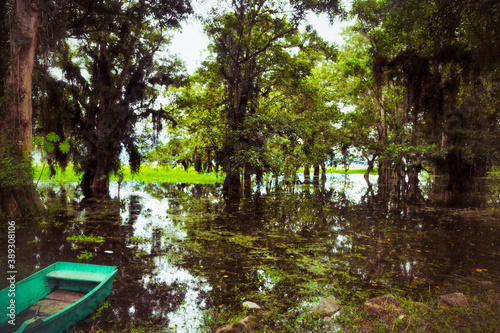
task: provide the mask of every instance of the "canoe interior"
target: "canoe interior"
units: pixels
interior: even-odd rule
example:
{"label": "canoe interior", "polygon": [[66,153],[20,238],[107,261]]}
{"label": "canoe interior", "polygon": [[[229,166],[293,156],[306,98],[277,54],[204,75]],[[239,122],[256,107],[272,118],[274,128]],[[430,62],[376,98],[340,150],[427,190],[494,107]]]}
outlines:
{"label": "canoe interior", "polygon": [[[15,332],[21,326],[24,321],[37,316],[52,322],[64,312],[59,312],[69,306],[73,308],[76,304],[85,310],[79,310],[77,315],[65,313],[64,320],[81,320],[84,312],[89,313],[93,310],[109,295],[117,267],[86,264],[58,262],[16,283],[15,295],[16,317],[16,326],[7,324],[8,317],[0,318],[0,332],[5,333]],[[9,287],[0,293],[0,307],[8,306],[12,298],[7,296]],[[84,299],[88,299],[84,305],[81,303]],[[45,330],[52,333],[50,329]]]}
{"label": "canoe interior", "polygon": [[57,289],[33,304],[28,308],[20,312],[16,317],[16,326],[10,325],[1,328],[1,333],[12,333],[16,331],[23,322],[29,319],[39,317],[44,319],[60,311],[84,297],[87,293],[83,292],[79,292],[61,289]]}

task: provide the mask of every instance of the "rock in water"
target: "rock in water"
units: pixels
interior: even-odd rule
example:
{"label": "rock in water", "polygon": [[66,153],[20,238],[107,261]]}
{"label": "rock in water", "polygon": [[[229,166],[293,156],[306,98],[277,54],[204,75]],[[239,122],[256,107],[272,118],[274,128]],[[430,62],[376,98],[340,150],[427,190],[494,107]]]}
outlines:
{"label": "rock in water", "polygon": [[398,312],[402,311],[402,306],[400,302],[396,298],[389,294],[383,296],[366,301],[364,305],[368,312],[372,313],[381,314],[386,314],[392,312]]}
{"label": "rock in water", "polygon": [[487,289],[491,289],[494,288],[494,283],[490,281],[480,281],[479,284],[482,287]]}
{"label": "rock in water", "polygon": [[313,313],[319,313],[324,315],[331,316],[340,310],[340,306],[333,296],[328,296],[328,297],[322,300],[318,305],[313,308]]}
{"label": "rock in water", "polygon": [[460,293],[450,293],[452,294],[443,295],[439,297],[444,303],[450,306],[462,307],[466,307],[470,306],[464,294]]}

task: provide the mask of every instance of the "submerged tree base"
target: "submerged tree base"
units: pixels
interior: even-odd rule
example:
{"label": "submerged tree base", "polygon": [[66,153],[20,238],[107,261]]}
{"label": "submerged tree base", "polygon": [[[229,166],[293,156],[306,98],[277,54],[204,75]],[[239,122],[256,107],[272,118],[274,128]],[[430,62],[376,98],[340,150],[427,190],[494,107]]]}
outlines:
{"label": "submerged tree base", "polygon": [[28,184],[9,191],[0,191],[0,211],[8,218],[19,217],[23,217],[30,214],[36,214],[41,212],[44,210],[44,206],[37,193],[33,184]]}

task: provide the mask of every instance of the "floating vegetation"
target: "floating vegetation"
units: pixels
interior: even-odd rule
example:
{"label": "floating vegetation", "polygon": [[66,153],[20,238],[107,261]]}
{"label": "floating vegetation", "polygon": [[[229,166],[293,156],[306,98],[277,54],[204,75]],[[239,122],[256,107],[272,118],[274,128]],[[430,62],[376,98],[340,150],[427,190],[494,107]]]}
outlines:
{"label": "floating vegetation", "polygon": [[77,256],[77,259],[82,260],[89,261],[93,259],[94,258],[94,254],[91,252],[84,250]]}
{"label": "floating vegetation", "polygon": [[84,235],[73,235],[66,238],[67,242],[73,242],[86,244],[95,243],[101,243],[105,242],[105,241],[104,237],[100,236],[95,236],[92,234],[86,236]]}
{"label": "floating vegetation", "polygon": [[130,241],[137,243],[149,243],[153,242],[153,239],[151,238],[146,237],[142,236],[131,236],[130,239]]}

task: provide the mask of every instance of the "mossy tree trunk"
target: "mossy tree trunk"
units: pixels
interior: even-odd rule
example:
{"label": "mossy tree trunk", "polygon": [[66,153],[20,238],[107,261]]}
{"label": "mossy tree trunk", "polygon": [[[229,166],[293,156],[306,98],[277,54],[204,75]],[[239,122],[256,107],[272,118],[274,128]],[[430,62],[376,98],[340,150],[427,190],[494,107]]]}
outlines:
{"label": "mossy tree trunk", "polygon": [[[0,119],[0,211],[9,216],[22,216],[29,211],[43,207],[34,186],[33,181],[30,156],[32,143],[32,76],[35,59],[35,54],[37,42],[37,32],[39,21],[39,9],[36,1],[26,0],[17,0],[12,5],[13,21],[7,22],[6,16],[1,23],[6,25],[8,22],[10,29],[2,26],[2,30],[9,30],[10,55],[7,66],[3,66],[6,70],[0,79],[5,82],[2,93]],[[9,4],[4,2],[2,6],[6,9]]]}

